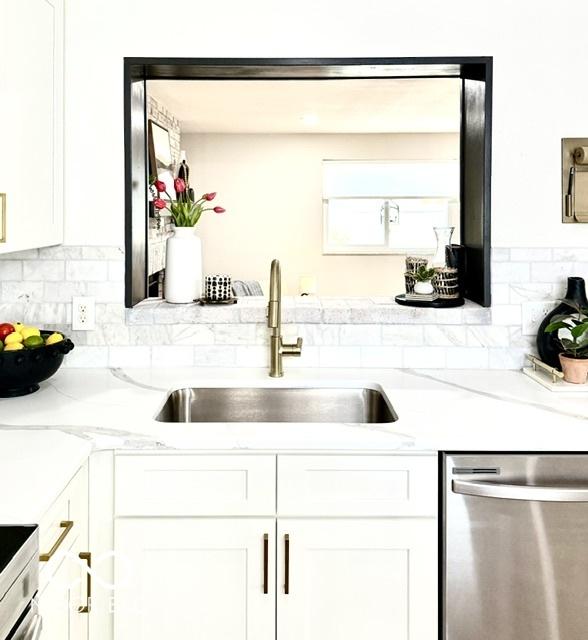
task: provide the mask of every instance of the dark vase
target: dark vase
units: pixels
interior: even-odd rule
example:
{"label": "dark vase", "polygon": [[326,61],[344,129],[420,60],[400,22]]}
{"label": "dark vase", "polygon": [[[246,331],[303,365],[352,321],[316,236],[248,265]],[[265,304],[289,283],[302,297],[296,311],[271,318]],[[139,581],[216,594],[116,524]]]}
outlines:
{"label": "dark vase", "polygon": [[[539,356],[544,363],[561,370],[561,366],[559,360],[559,355],[563,350],[557,338],[557,333],[545,333],[545,329],[552,320],[553,317],[559,314],[564,314],[573,313],[575,310],[563,301],[552,311],[547,315],[540,325],[537,336],[537,348]],[[565,296],[565,300],[571,300],[583,308],[588,308],[588,301],[586,294],[585,282],[583,278],[579,277],[569,277],[567,290]]]}

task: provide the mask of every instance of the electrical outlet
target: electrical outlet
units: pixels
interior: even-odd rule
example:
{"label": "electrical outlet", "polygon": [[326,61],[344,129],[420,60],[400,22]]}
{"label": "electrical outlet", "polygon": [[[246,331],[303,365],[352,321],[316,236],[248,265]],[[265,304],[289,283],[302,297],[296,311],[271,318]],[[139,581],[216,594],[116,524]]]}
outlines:
{"label": "electrical outlet", "polygon": [[76,331],[90,331],[95,329],[95,298],[91,297],[72,297],[72,329]]}

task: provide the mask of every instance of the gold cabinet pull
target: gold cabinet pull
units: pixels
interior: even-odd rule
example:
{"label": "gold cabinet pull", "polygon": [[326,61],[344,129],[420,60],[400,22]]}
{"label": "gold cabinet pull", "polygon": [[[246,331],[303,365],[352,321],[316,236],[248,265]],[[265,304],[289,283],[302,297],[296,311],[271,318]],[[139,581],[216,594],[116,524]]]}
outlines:
{"label": "gold cabinet pull", "polygon": [[56,552],[63,542],[73,527],[75,522],[68,520],[64,521],[61,521],[59,525],[63,530],[49,552],[41,554],[39,558],[41,562],[46,562],[50,560]]}
{"label": "gold cabinet pull", "polygon": [[78,607],[78,613],[90,613],[91,609],[92,586],[91,565],[91,560],[92,556],[91,552],[79,552],[79,558],[86,561],[87,565],[86,593],[86,605],[82,605]]}
{"label": "gold cabinet pull", "polygon": [[290,561],[290,555],[289,551],[290,539],[289,534],[285,534],[284,539],[284,551],[285,555],[284,558],[284,593],[289,595]]}
{"label": "gold cabinet pull", "polygon": [[266,532],[263,537],[263,593],[268,595],[268,572],[269,550],[269,536]]}

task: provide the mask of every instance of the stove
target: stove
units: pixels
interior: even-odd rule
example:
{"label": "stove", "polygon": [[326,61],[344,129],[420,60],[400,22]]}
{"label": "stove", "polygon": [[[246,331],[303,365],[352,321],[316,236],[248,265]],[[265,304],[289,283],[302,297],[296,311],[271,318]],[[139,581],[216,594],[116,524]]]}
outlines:
{"label": "stove", "polygon": [[0,640],[38,640],[41,632],[41,618],[38,613],[36,599],[39,582],[38,566],[39,562],[39,550],[38,527],[34,525],[0,526]]}

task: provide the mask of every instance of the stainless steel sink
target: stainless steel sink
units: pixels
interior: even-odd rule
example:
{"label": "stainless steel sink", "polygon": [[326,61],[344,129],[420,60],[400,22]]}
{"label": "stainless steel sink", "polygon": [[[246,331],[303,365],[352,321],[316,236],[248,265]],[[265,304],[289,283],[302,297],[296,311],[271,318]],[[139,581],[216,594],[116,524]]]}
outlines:
{"label": "stainless steel sink", "polygon": [[379,424],[395,422],[398,418],[390,402],[383,392],[375,388],[188,388],[175,390],[170,393],[155,420],[162,422],[183,423],[220,422],[353,423]]}

